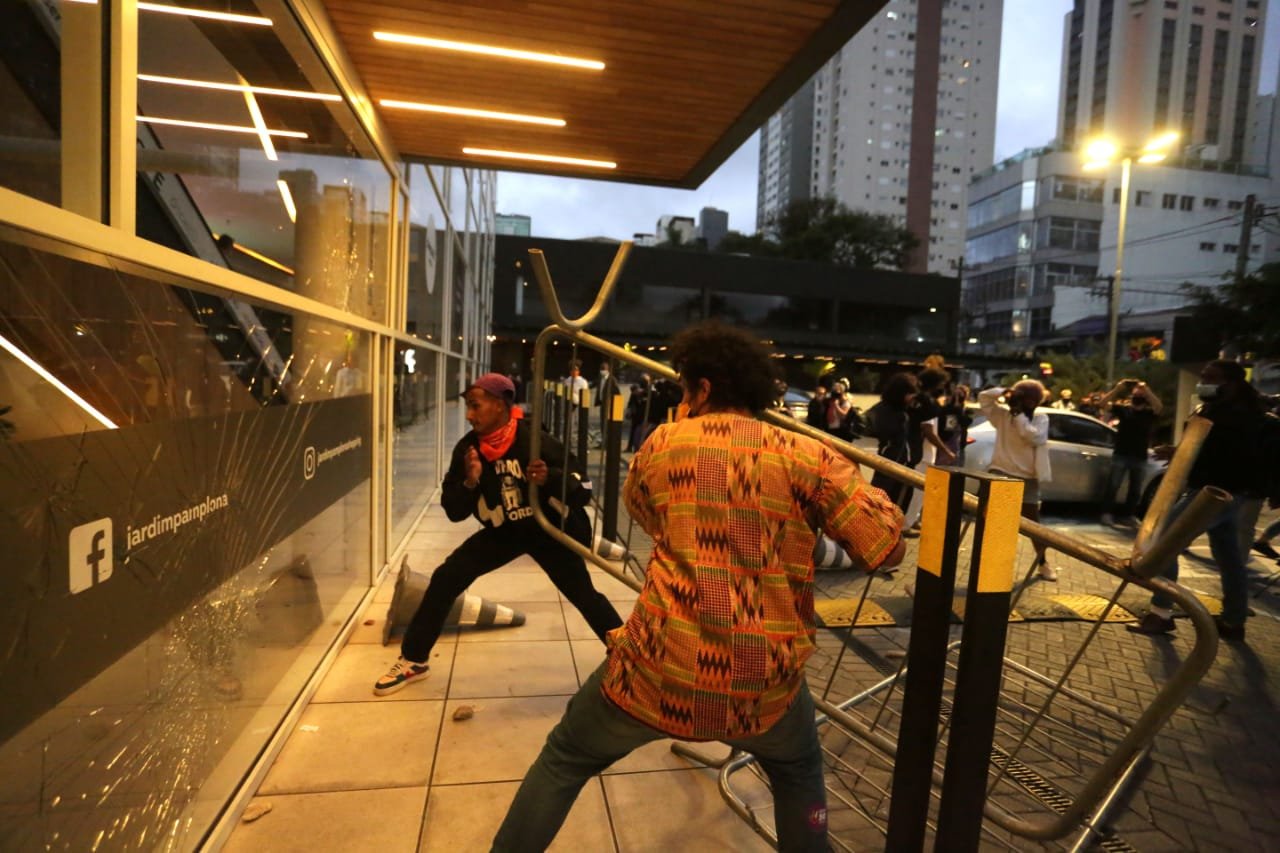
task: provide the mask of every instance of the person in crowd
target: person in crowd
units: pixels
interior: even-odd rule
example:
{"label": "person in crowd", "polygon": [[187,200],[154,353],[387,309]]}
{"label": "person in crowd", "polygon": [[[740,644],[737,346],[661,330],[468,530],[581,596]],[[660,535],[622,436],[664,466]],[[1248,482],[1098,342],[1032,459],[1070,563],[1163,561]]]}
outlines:
{"label": "person in crowd", "polygon": [[[1221,639],[1243,642],[1248,611],[1247,548],[1242,548],[1242,519],[1252,517],[1267,488],[1262,454],[1265,408],[1257,391],[1247,380],[1243,365],[1230,360],[1214,360],[1203,366],[1195,392],[1203,403],[1195,412],[1213,423],[1188,476],[1185,492],[1169,511],[1169,524],[1184,511],[1200,488],[1213,485],[1232,495],[1231,502],[1214,517],[1207,530],[1210,550],[1221,577],[1223,603],[1221,615],[1215,617]],[[1175,631],[1171,599],[1157,591],[1151,598],[1151,609],[1138,624],[1127,626],[1132,632],[1160,636]],[[1179,563],[1175,557],[1161,574],[1176,583]],[[1157,458],[1170,459],[1176,448],[1166,445],[1156,448]]]}
{"label": "person in crowd", "polygon": [[833,384],[827,405],[825,427],[828,433],[839,439],[846,440],[850,437],[847,431],[846,424],[852,405],[848,393],[848,384],[843,380],[837,380]]}
{"label": "person in crowd", "polygon": [[1064,388],[1059,391],[1058,398],[1051,404],[1051,408],[1059,410],[1072,411],[1077,410],[1077,406],[1073,399],[1073,391],[1069,388]]}
{"label": "person in crowd", "polygon": [[1085,395],[1085,396],[1078,405],[1076,410],[1083,414],[1098,418],[1103,414],[1101,401],[1103,396],[1100,392],[1092,392]]}
{"label": "person in crowd", "polygon": [[[452,604],[473,581],[523,555],[531,556],[603,641],[605,634],[623,622],[609,600],[594,588],[583,559],[546,533],[537,523],[528,497],[529,482],[539,486],[542,509],[554,523],[562,523],[557,504],[565,508],[564,530],[585,546],[590,546],[591,526],[583,508],[590,498],[590,483],[573,470],[562,446],[550,434],[542,434],[542,458],[530,459],[530,421],[512,417],[515,388],[506,376],[490,372],[473,381],[464,394],[467,419],[472,428],[456,445],[442,485],[442,504],[449,519],[456,523],[473,516],[484,526],[454,550],[433,573],[426,592],[403,637],[399,659],[374,685],[374,695],[386,696],[429,674],[428,660]],[[567,507],[558,500],[564,493]]]}
{"label": "person in crowd", "polygon": [[[1110,418],[1117,428],[1106,493],[1102,502],[1106,510],[1101,516],[1102,524],[1113,525],[1117,516],[1136,526],[1136,513],[1141,496],[1142,476],[1146,466],[1152,433],[1158,416],[1162,409],[1162,402],[1146,383],[1133,379],[1123,379],[1102,399],[1102,404],[1109,407]],[[1118,490],[1127,477],[1126,499],[1117,503]]]}
{"label": "person in crowd", "polygon": [[950,387],[944,399],[939,417],[939,436],[955,458],[955,464],[964,465],[964,451],[967,440],[968,428],[972,425],[973,417],[967,408],[970,392],[970,387],[961,383]]}
{"label": "person in crowd", "polygon": [[582,398],[582,392],[589,390],[589,383],[581,374],[581,363],[574,359],[570,364],[568,373],[562,381],[566,390],[566,394],[573,405],[579,405]]}
{"label": "person in crowd", "polygon": [[[998,386],[981,391],[978,397],[980,410],[992,424],[997,434],[989,468],[991,473],[1021,479],[1024,483],[1021,513],[1027,519],[1038,522],[1040,518],[1040,485],[1051,480],[1051,472],[1048,447],[1049,424],[1047,415],[1036,411],[1047,395],[1044,387],[1038,380],[1027,379],[1018,382],[1008,389]],[[1046,581],[1058,581],[1057,571],[1047,563],[1047,547],[1037,542],[1035,546],[1038,576]],[[1002,394],[1007,397],[1007,406],[997,403]]]}
{"label": "person in crowd", "polygon": [[[881,457],[906,466],[910,459],[908,436],[909,428],[909,418],[908,411],[919,389],[916,375],[905,372],[900,372],[890,377],[882,391],[880,401],[867,411],[868,428],[871,434],[877,438],[878,444],[877,452]],[[912,490],[909,485],[877,471],[870,484],[886,492],[905,513],[910,502]]]}
{"label": "person in crowd", "polygon": [[826,384],[819,384],[808,405],[808,413],[806,419],[807,425],[820,429],[826,429],[826,410],[829,400],[828,390]]}
{"label": "person in crowd", "polygon": [[[944,465],[952,465],[956,460],[956,456],[944,443],[939,435],[939,418],[942,412],[940,400],[950,377],[943,369],[931,367],[921,371],[918,377],[919,388],[908,411],[909,419],[908,439],[910,454],[909,465],[923,474],[929,465],[939,462]],[[913,489],[906,513],[908,535],[919,535],[923,501],[923,489]]]}
{"label": "person in crowd", "polygon": [[772,784],[779,849],[791,851],[827,850],[826,801],[822,753],[804,667],[815,646],[812,555],[817,526],[867,569],[902,560],[901,513],[880,490],[867,486],[853,464],[815,440],[755,419],[773,400],[771,358],[759,340],[743,331],[711,322],[685,329],[672,343],[673,364],[680,371],[688,417],[657,429],[633,460],[624,489],[626,506],[655,542],[643,588],[625,628],[610,635],[608,656],[572,699],[522,783],[493,842],[494,851],[541,851],[550,845],[586,780],[642,745],[661,738],[722,741],[753,754]]}
{"label": "person in crowd", "polygon": [[638,382],[632,385],[627,404],[627,417],[630,424],[629,444],[626,452],[635,452],[651,430],[651,425],[648,419],[648,408],[652,404],[653,378],[647,373],[641,373]]}

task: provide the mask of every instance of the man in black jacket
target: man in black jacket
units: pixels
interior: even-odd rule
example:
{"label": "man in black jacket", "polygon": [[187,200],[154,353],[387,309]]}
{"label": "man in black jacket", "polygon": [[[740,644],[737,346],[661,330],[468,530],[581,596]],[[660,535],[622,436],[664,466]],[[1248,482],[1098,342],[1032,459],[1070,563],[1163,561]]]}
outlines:
{"label": "man in black jacket", "polygon": [[[464,394],[467,420],[473,428],[456,445],[442,487],[442,504],[450,521],[459,522],[472,515],[484,525],[446,558],[432,575],[427,590],[403,638],[399,660],[374,684],[374,695],[385,696],[428,674],[428,658],[454,600],[476,579],[526,554],[533,558],[567,599],[578,609],[599,638],[623,623],[612,604],[593,586],[583,559],[547,534],[535,521],[528,494],[528,483],[538,484],[543,511],[557,524],[564,512],[564,530],[584,545],[590,543],[590,525],[583,508],[590,497],[590,483],[567,469],[564,450],[557,440],[544,433],[541,440],[544,459],[529,459],[532,424],[513,416],[514,385],[507,377],[491,372],[476,379]],[[563,492],[567,506],[559,500]]]}
{"label": "man in black jacket", "polygon": [[[1232,494],[1232,501],[1212,519],[1207,531],[1210,549],[1221,576],[1223,605],[1221,616],[1215,617],[1222,640],[1243,641],[1248,607],[1247,544],[1242,544],[1242,519],[1257,514],[1249,512],[1263,499],[1265,486],[1262,447],[1265,410],[1257,391],[1248,383],[1243,366],[1236,362],[1220,360],[1208,363],[1201,372],[1196,394],[1205,404],[1196,412],[1213,423],[1187,478],[1187,490],[1169,512],[1169,525],[1189,504],[1196,492],[1207,485],[1220,488]],[[1153,636],[1173,632],[1172,600],[1157,592],[1151,599],[1151,611],[1136,625],[1127,626],[1132,631]],[[1176,582],[1179,574],[1176,557],[1163,572],[1163,577]],[[1166,446],[1155,449],[1159,458],[1170,459],[1174,448]]]}

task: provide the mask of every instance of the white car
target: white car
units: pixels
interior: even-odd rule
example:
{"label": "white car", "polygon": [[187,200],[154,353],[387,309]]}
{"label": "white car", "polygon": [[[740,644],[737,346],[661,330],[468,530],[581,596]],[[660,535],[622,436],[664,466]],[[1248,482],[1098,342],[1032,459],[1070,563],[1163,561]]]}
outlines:
{"label": "white car", "polygon": [[[1041,498],[1047,502],[1081,503],[1097,505],[1100,510],[1106,510],[1103,494],[1107,485],[1116,432],[1112,427],[1093,417],[1078,412],[1040,408],[1049,418],[1049,448],[1052,477],[1050,482],[1041,484]],[[988,420],[970,427],[964,465],[966,469],[984,471],[989,467],[995,441],[995,429]],[[1164,464],[1149,457],[1143,470],[1140,509],[1148,504],[1165,470]],[[1119,490],[1121,498],[1128,487],[1126,482]]]}

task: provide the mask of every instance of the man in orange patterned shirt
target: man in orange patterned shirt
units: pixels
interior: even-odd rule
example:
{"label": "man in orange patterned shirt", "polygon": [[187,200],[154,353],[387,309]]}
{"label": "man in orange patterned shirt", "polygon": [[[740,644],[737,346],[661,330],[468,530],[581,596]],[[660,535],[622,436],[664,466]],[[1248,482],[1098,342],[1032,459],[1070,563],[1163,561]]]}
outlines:
{"label": "man in orange patterned shirt", "polygon": [[723,741],[755,755],[772,784],[780,850],[827,850],[826,807],[822,756],[803,665],[814,649],[812,553],[819,528],[868,570],[902,561],[901,512],[882,491],[865,484],[854,465],[819,442],[755,419],[772,402],[774,370],[768,351],[747,333],[712,322],[687,329],[673,340],[672,360],[681,375],[687,418],[658,428],[634,456],[623,493],[628,509],[655,541],[644,586],[627,624],[609,634],[607,659],[573,698],[524,781],[494,842],[493,850],[543,850],[550,844],[586,780],[641,745],[661,737]]}

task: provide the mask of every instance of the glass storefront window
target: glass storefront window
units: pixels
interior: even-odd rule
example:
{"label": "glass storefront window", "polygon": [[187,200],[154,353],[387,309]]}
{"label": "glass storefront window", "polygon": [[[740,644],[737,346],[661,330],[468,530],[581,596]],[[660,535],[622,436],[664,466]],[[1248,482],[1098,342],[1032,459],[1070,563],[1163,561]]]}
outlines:
{"label": "glass storefront window", "polygon": [[[0,136],[4,141],[4,156],[0,158],[0,185],[53,205],[61,205],[96,218],[102,210],[85,210],[77,201],[77,193],[95,176],[91,164],[101,161],[102,96],[96,77],[88,72],[95,51],[101,43],[99,6],[72,2],[10,3],[5,6],[6,49],[4,62],[0,64]],[[64,58],[60,55],[60,44],[77,47]],[[64,179],[68,196],[64,200]]]}
{"label": "glass storefront window", "polygon": [[204,20],[175,15],[140,13],[138,39],[138,169],[145,179],[137,196],[138,235],[369,319],[386,322],[392,180],[317,58],[292,55],[285,42],[305,44],[290,18],[273,21],[273,26]]}
{"label": "glass storefront window", "polygon": [[392,541],[397,543],[407,533],[408,528],[439,483],[442,475],[437,466],[439,414],[437,399],[440,354],[433,350],[411,347],[397,340],[396,345],[393,386],[391,391],[393,404]]}
{"label": "glass storefront window", "polygon": [[1,836],[12,849],[195,848],[210,827],[363,594],[370,576],[372,406],[369,380],[370,336],[332,323],[120,272],[106,258],[64,257],[6,230],[0,234],[0,332],[5,344],[0,373],[0,536],[14,565],[42,569],[0,573],[0,673],[6,696],[0,710]]}
{"label": "glass storefront window", "polygon": [[406,284],[406,331],[426,341],[444,346],[443,312],[445,289],[444,283],[449,236],[448,221],[437,191],[438,187],[429,177],[429,171],[418,163],[409,167],[410,209],[408,243],[408,280]]}

